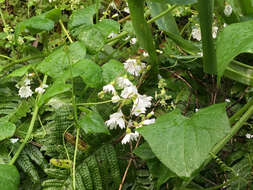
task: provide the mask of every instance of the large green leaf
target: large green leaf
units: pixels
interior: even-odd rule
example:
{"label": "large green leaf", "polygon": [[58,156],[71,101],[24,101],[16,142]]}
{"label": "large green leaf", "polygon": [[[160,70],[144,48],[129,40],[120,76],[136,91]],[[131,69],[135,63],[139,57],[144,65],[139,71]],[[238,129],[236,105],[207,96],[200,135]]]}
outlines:
{"label": "large green leaf", "polygon": [[105,43],[105,39],[106,39],[102,32],[97,28],[93,27],[86,27],[88,28],[84,28],[80,33],[78,37],[78,39],[84,43],[87,49],[90,54],[96,54],[98,52],[103,48]]}
{"label": "large green leaf", "polygon": [[13,136],[15,132],[16,128],[16,126],[12,123],[9,122],[5,120],[0,120],[0,141],[4,140],[5,139]]}
{"label": "large green leaf", "polygon": [[224,104],[217,104],[201,109],[190,118],[183,117],[178,110],[165,114],[158,118],[155,124],[143,127],[138,130],[144,137],[149,144],[152,150],[161,162],[166,165],[169,169],[181,177],[189,177],[198,170],[207,158],[214,145],[224,138],[231,128],[226,113]]}
{"label": "large green leaf", "polygon": [[52,78],[56,78],[63,75],[64,73],[68,68],[69,67],[68,62],[68,58],[66,54],[66,51],[63,46],[53,52],[40,63],[37,67],[37,68],[39,71],[52,77]]}
{"label": "large green leaf", "polygon": [[93,88],[101,86],[103,81],[102,74],[102,70],[97,64],[92,61],[88,59],[83,59],[75,64],[73,67],[73,75],[74,77],[78,76],[82,77],[83,81],[90,87],[94,87]]}
{"label": "large green leaf", "polygon": [[224,72],[231,61],[239,54],[244,52],[253,53],[253,20],[249,21],[240,23],[232,24],[226,27],[219,33],[217,43],[217,56],[218,78],[220,79],[224,73]]}
{"label": "large green leaf", "polygon": [[111,19],[105,19],[99,22],[95,25],[93,26],[98,29],[99,29],[105,38],[107,38],[109,34],[113,32],[113,33],[117,33],[116,34],[120,32],[120,24],[117,22]]}
{"label": "large green leaf", "polygon": [[93,17],[96,12],[96,8],[93,4],[92,6],[82,9],[74,11],[72,15],[70,17],[68,24],[68,29],[71,30],[82,25],[83,26],[89,26],[93,24]]}
{"label": "large green leaf", "polygon": [[4,164],[0,164],[0,189],[3,190],[17,190],[20,181],[20,177],[18,171],[15,166],[11,165]]}
{"label": "large green leaf", "polygon": [[37,69],[41,72],[50,76],[54,78],[64,77],[65,79],[70,77],[70,71],[69,73],[70,65],[69,61],[70,59],[72,64],[73,64],[82,59],[86,56],[86,50],[85,45],[80,42],[77,41],[69,46],[70,47],[65,46],[58,49],[53,52],[40,63],[37,67]]}
{"label": "large green leaf", "polygon": [[[177,26],[176,22],[174,18],[170,12],[167,13],[167,14],[155,21],[159,28],[164,31],[172,33],[178,35],[180,35],[179,30]],[[168,7],[161,3],[149,2],[148,1],[148,5],[149,7],[151,12],[151,16],[154,17],[158,15],[162,12],[168,9]]]}
{"label": "large green leaf", "polygon": [[144,143],[134,150],[134,153],[147,163],[149,170],[154,178],[157,178],[156,188],[160,190],[160,186],[170,179],[170,178],[177,177],[174,173],[169,170],[166,166],[157,159],[155,155],[152,151],[149,145],[146,142]]}
{"label": "large green leaf", "polygon": [[[195,54],[201,52],[201,48],[191,41],[186,40],[182,37],[181,37],[176,23],[174,18],[170,12],[164,16],[156,21],[156,23],[161,30],[165,31],[168,37],[176,43],[179,47],[188,52],[191,53]],[[148,1],[148,5],[151,11],[152,18],[153,17],[154,17],[161,13],[162,12],[168,9],[168,7],[161,3],[149,2]]]}
{"label": "large green leaf", "polygon": [[29,32],[36,33],[42,31],[49,31],[53,29],[54,27],[54,22],[55,22],[60,19],[61,11],[60,9],[53,9],[49,11],[37,16],[35,16],[23,21],[23,22],[18,23],[15,29],[15,36],[16,40],[19,35],[27,29],[31,31]]}
{"label": "large green leaf", "polygon": [[233,60],[228,66],[225,71],[224,74],[224,76],[236,81],[242,83],[246,85],[253,86],[253,67],[249,65],[244,64],[237,61]]}
{"label": "large green leaf", "polygon": [[124,65],[120,62],[116,60],[110,60],[110,61],[102,66],[103,74],[103,78],[105,83],[107,84],[111,82],[117,77],[121,76],[126,73],[125,72]]}
{"label": "large green leaf", "polygon": [[64,84],[66,83],[62,80],[57,80],[59,81],[55,81],[46,91],[42,96],[39,101],[38,104],[39,107],[43,105],[47,101],[51,98],[57,95],[65,92],[71,89],[71,85],[69,84]]}
{"label": "large green leaf", "polygon": [[81,129],[87,134],[102,133],[109,134],[109,132],[106,126],[105,126],[103,118],[96,112],[92,111],[91,111],[85,115],[81,117],[80,122]]}

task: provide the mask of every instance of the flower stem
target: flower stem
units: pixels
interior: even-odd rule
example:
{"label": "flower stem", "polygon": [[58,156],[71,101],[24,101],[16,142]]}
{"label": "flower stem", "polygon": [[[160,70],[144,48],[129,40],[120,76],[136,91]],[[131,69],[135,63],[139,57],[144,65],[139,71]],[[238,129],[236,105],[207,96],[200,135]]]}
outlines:
{"label": "flower stem", "polygon": [[[39,108],[39,107],[38,103],[41,97],[41,94],[38,94],[36,98],[35,106],[34,107],[32,119],[30,123],[29,127],[24,140],[20,146],[19,147],[15,154],[9,163],[9,165],[13,165],[17,159],[23,149],[27,143],[31,136],[35,122],[38,114]],[[43,84],[46,84],[47,79],[47,75],[45,75],[43,80]]]}

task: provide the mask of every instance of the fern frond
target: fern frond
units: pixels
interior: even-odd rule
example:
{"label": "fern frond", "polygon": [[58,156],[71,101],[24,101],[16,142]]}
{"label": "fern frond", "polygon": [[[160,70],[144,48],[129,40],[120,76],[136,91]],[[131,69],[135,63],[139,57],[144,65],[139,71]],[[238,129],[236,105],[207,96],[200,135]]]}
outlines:
{"label": "fern frond", "polygon": [[17,162],[17,164],[23,171],[25,173],[29,176],[34,183],[36,183],[40,182],[40,178],[38,173],[35,167],[29,158],[28,155],[22,152],[18,158],[16,164]]}
{"label": "fern frond", "polygon": [[[111,143],[103,146],[89,156],[83,161],[79,160],[79,164],[77,165],[76,174],[76,183],[77,189],[84,190],[82,189],[91,190],[113,190],[118,188],[120,181],[120,172],[115,150]],[[55,179],[52,181],[43,182],[43,187],[49,187],[48,185],[52,182],[55,187],[60,183],[62,183],[62,189],[67,188],[65,189],[72,188],[72,179],[70,175],[68,178],[64,178],[64,175],[57,176],[56,172],[60,169],[56,169],[44,170],[48,175],[49,179]],[[65,172],[65,170],[59,172]]]}

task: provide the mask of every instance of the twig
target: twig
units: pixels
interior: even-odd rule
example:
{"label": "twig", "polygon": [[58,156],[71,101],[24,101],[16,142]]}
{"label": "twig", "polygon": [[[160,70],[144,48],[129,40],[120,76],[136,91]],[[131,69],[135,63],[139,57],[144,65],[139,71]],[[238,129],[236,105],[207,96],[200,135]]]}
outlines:
{"label": "twig", "polygon": [[[132,161],[133,163],[133,159],[132,156],[129,160],[128,164],[125,171],[120,185],[118,190],[122,190],[123,185],[126,177],[129,169],[131,165]],[[136,149],[138,146],[140,142],[141,136],[139,136],[139,137],[136,144],[134,149]]]}

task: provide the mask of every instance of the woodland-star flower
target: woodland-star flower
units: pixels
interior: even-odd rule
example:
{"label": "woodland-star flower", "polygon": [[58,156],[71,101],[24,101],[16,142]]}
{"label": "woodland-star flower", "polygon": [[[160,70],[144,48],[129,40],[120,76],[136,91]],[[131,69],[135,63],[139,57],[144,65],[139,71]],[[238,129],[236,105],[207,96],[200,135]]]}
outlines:
{"label": "woodland-star flower", "polygon": [[201,41],[201,32],[199,28],[195,28],[193,29],[191,35],[192,33],[192,38],[197,39],[195,40]]}
{"label": "woodland-star flower", "polygon": [[130,41],[130,42],[132,45],[136,44],[137,40],[136,38],[132,38]]}
{"label": "woodland-star flower", "polygon": [[138,61],[135,59],[128,59],[127,61],[122,64],[124,64],[124,68],[131,74],[137,76],[139,76],[141,71],[142,70],[146,67],[144,63],[140,62],[136,62]]}
{"label": "woodland-star flower", "polygon": [[134,102],[134,104],[132,110],[133,114],[137,116],[141,114],[146,112],[146,108],[152,107],[151,106],[152,97],[150,96],[142,95],[138,95]]}
{"label": "woodland-star flower", "polygon": [[112,100],[112,103],[116,103],[120,101],[120,97],[118,95],[114,95],[111,100]]}
{"label": "woodland-star flower", "polygon": [[228,5],[225,6],[224,10],[224,14],[228,17],[232,14],[233,10],[232,6],[228,4]]}
{"label": "woodland-star flower", "polygon": [[123,88],[128,87],[134,85],[129,81],[130,80],[124,77],[118,77],[116,81],[118,86],[121,88]]}
{"label": "woodland-star flower", "polygon": [[106,92],[110,93],[110,92],[114,94],[115,92],[116,94],[116,91],[113,85],[111,84],[107,84],[109,85],[105,85],[103,88],[103,90],[106,94]]}
{"label": "woodland-star flower", "polygon": [[126,134],[124,138],[122,139],[121,143],[124,144],[131,142],[129,141],[134,141],[135,140],[136,142],[139,136],[139,134],[136,130],[133,134],[132,132]]}
{"label": "woodland-star flower", "polygon": [[110,129],[115,129],[118,125],[121,129],[125,128],[125,122],[123,116],[124,116],[121,110],[120,111],[110,115],[110,119],[105,122],[105,123],[109,128]]}
{"label": "woodland-star flower", "polygon": [[136,86],[132,85],[127,87],[126,87],[122,90],[121,95],[121,97],[125,98],[129,98],[133,97],[133,96],[138,94],[138,90],[137,90]]}
{"label": "woodland-star flower", "polygon": [[36,91],[38,94],[42,94],[46,91],[44,90],[49,86],[45,84],[42,84],[41,86],[35,89],[35,93]]}
{"label": "woodland-star flower", "polygon": [[33,93],[31,89],[30,90],[30,86],[22,86],[19,90],[19,96],[22,98],[27,98],[31,96],[32,96]]}

